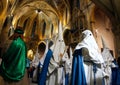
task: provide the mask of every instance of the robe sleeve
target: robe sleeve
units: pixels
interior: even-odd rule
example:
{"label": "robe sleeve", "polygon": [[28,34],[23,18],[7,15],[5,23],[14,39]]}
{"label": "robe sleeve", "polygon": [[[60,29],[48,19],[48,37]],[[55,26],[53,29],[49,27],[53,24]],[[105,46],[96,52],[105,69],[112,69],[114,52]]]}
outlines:
{"label": "robe sleeve", "polygon": [[89,54],[89,50],[88,49],[84,47],[83,49],[82,47],[82,54],[84,58],[83,57],[84,61],[87,61],[92,62],[96,64],[100,67],[101,67],[101,62],[100,64],[98,60],[97,59],[96,57],[96,59],[90,56]]}
{"label": "robe sleeve", "polygon": [[53,57],[52,57],[49,64],[48,71],[48,75],[50,75],[54,70],[55,72],[55,68],[56,70],[59,66],[58,63],[54,61]]}

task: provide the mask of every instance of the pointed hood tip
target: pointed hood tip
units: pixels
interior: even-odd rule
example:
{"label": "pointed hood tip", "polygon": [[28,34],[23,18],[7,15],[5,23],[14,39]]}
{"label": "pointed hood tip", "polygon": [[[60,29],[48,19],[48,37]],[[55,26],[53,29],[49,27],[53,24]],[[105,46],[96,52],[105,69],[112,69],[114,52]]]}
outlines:
{"label": "pointed hood tip", "polygon": [[102,35],[101,37],[103,48],[108,48]]}

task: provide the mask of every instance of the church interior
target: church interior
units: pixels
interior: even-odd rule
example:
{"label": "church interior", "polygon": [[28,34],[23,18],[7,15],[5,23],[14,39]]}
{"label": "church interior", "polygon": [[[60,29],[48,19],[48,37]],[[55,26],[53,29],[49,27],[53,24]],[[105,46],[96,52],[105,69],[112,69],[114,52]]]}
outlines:
{"label": "church interior", "polygon": [[[71,45],[71,46],[73,50],[80,41],[80,36],[82,32],[83,31],[87,29],[92,31],[92,32],[100,50],[102,52],[103,47],[102,38],[109,49],[113,57],[117,60],[120,55],[120,43],[119,45],[120,39],[120,4],[119,6],[120,0],[0,0],[0,57],[2,58],[3,55],[9,46],[11,42],[10,36],[14,33],[14,31],[18,26],[22,27],[22,29],[24,32],[24,40],[27,46],[27,49],[33,51],[33,56],[36,52],[36,50],[39,43],[40,42],[44,40],[50,40],[54,39],[55,35],[59,34],[63,35],[64,31],[67,29],[71,32],[67,34],[69,39],[68,38],[67,44]],[[59,32],[60,27],[62,31],[63,32]]]}

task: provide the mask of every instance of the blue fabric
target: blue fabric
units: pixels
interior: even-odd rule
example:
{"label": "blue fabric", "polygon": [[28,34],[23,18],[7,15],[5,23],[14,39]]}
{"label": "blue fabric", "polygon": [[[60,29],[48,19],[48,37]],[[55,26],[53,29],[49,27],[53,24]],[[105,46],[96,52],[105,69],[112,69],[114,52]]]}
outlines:
{"label": "blue fabric", "polygon": [[72,72],[71,81],[71,85],[87,85],[86,80],[84,68],[83,63],[82,51],[80,48],[79,50],[75,50],[74,54],[73,55],[73,59]]}
{"label": "blue fabric", "polygon": [[102,81],[102,85],[105,85],[105,81],[103,76]]}
{"label": "blue fabric", "polygon": [[30,67],[30,61],[27,57],[26,59],[26,63],[27,61],[26,66],[27,68]]}
{"label": "blue fabric", "polygon": [[96,74],[97,68],[95,63],[93,63],[93,67],[94,77],[94,85],[96,85]]}
{"label": "blue fabric", "polygon": [[52,56],[52,51],[49,49],[46,55],[46,56],[43,66],[41,73],[39,73],[39,78],[38,85],[46,85],[46,78],[48,70],[49,63]]}
{"label": "blue fabric", "polygon": [[115,58],[114,61],[111,61],[117,66],[115,67],[119,67],[118,63],[117,62]]}
{"label": "blue fabric", "polygon": [[42,65],[40,61],[37,67],[38,68],[37,71],[37,83],[39,80],[39,76],[40,72],[39,74],[40,70],[40,66]]}
{"label": "blue fabric", "polygon": [[65,77],[65,85],[69,85],[69,74],[66,74]]}
{"label": "blue fabric", "polygon": [[112,68],[112,80],[111,85],[120,85],[120,68]]}

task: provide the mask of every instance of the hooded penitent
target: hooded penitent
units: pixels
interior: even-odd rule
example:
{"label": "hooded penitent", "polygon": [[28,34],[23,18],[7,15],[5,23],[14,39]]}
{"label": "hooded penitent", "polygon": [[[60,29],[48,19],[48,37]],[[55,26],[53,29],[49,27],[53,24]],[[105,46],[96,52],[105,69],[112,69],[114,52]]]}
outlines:
{"label": "hooded penitent", "polygon": [[106,73],[108,74],[108,78],[105,78],[105,85],[110,85],[111,81],[111,75],[112,73],[111,68],[116,66],[115,65],[114,62],[113,64],[114,58],[110,52],[110,50],[107,46],[104,39],[102,38],[104,37],[101,37],[103,46],[102,56],[104,60],[104,68],[103,68]]}
{"label": "hooded penitent", "polygon": [[104,63],[103,59],[100,53],[99,49],[95,40],[91,31],[90,30],[86,30],[84,31],[83,31],[80,37],[81,37],[81,39],[77,46],[76,47],[74,51],[73,57],[72,72],[72,76],[71,85],[102,85],[103,72],[99,66],[103,63]]}
{"label": "hooded penitent", "polygon": [[[18,37],[14,39],[4,55],[3,56],[3,57],[0,70],[1,71],[0,73],[3,77],[5,80],[10,81],[18,81],[22,79],[25,73],[26,61],[27,54],[27,50],[25,42],[18,36]],[[16,28],[15,33],[19,34],[23,34],[24,33],[21,29],[17,29]],[[12,36],[14,36],[13,34]]]}
{"label": "hooded penitent", "polygon": [[100,52],[98,46],[94,37],[91,31],[90,30],[86,30],[82,32],[82,38],[83,38],[81,42],[76,46],[76,49],[79,49],[84,47],[88,49],[89,53],[90,56],[93,61],[97,63],[104,63],[104,61]]}

